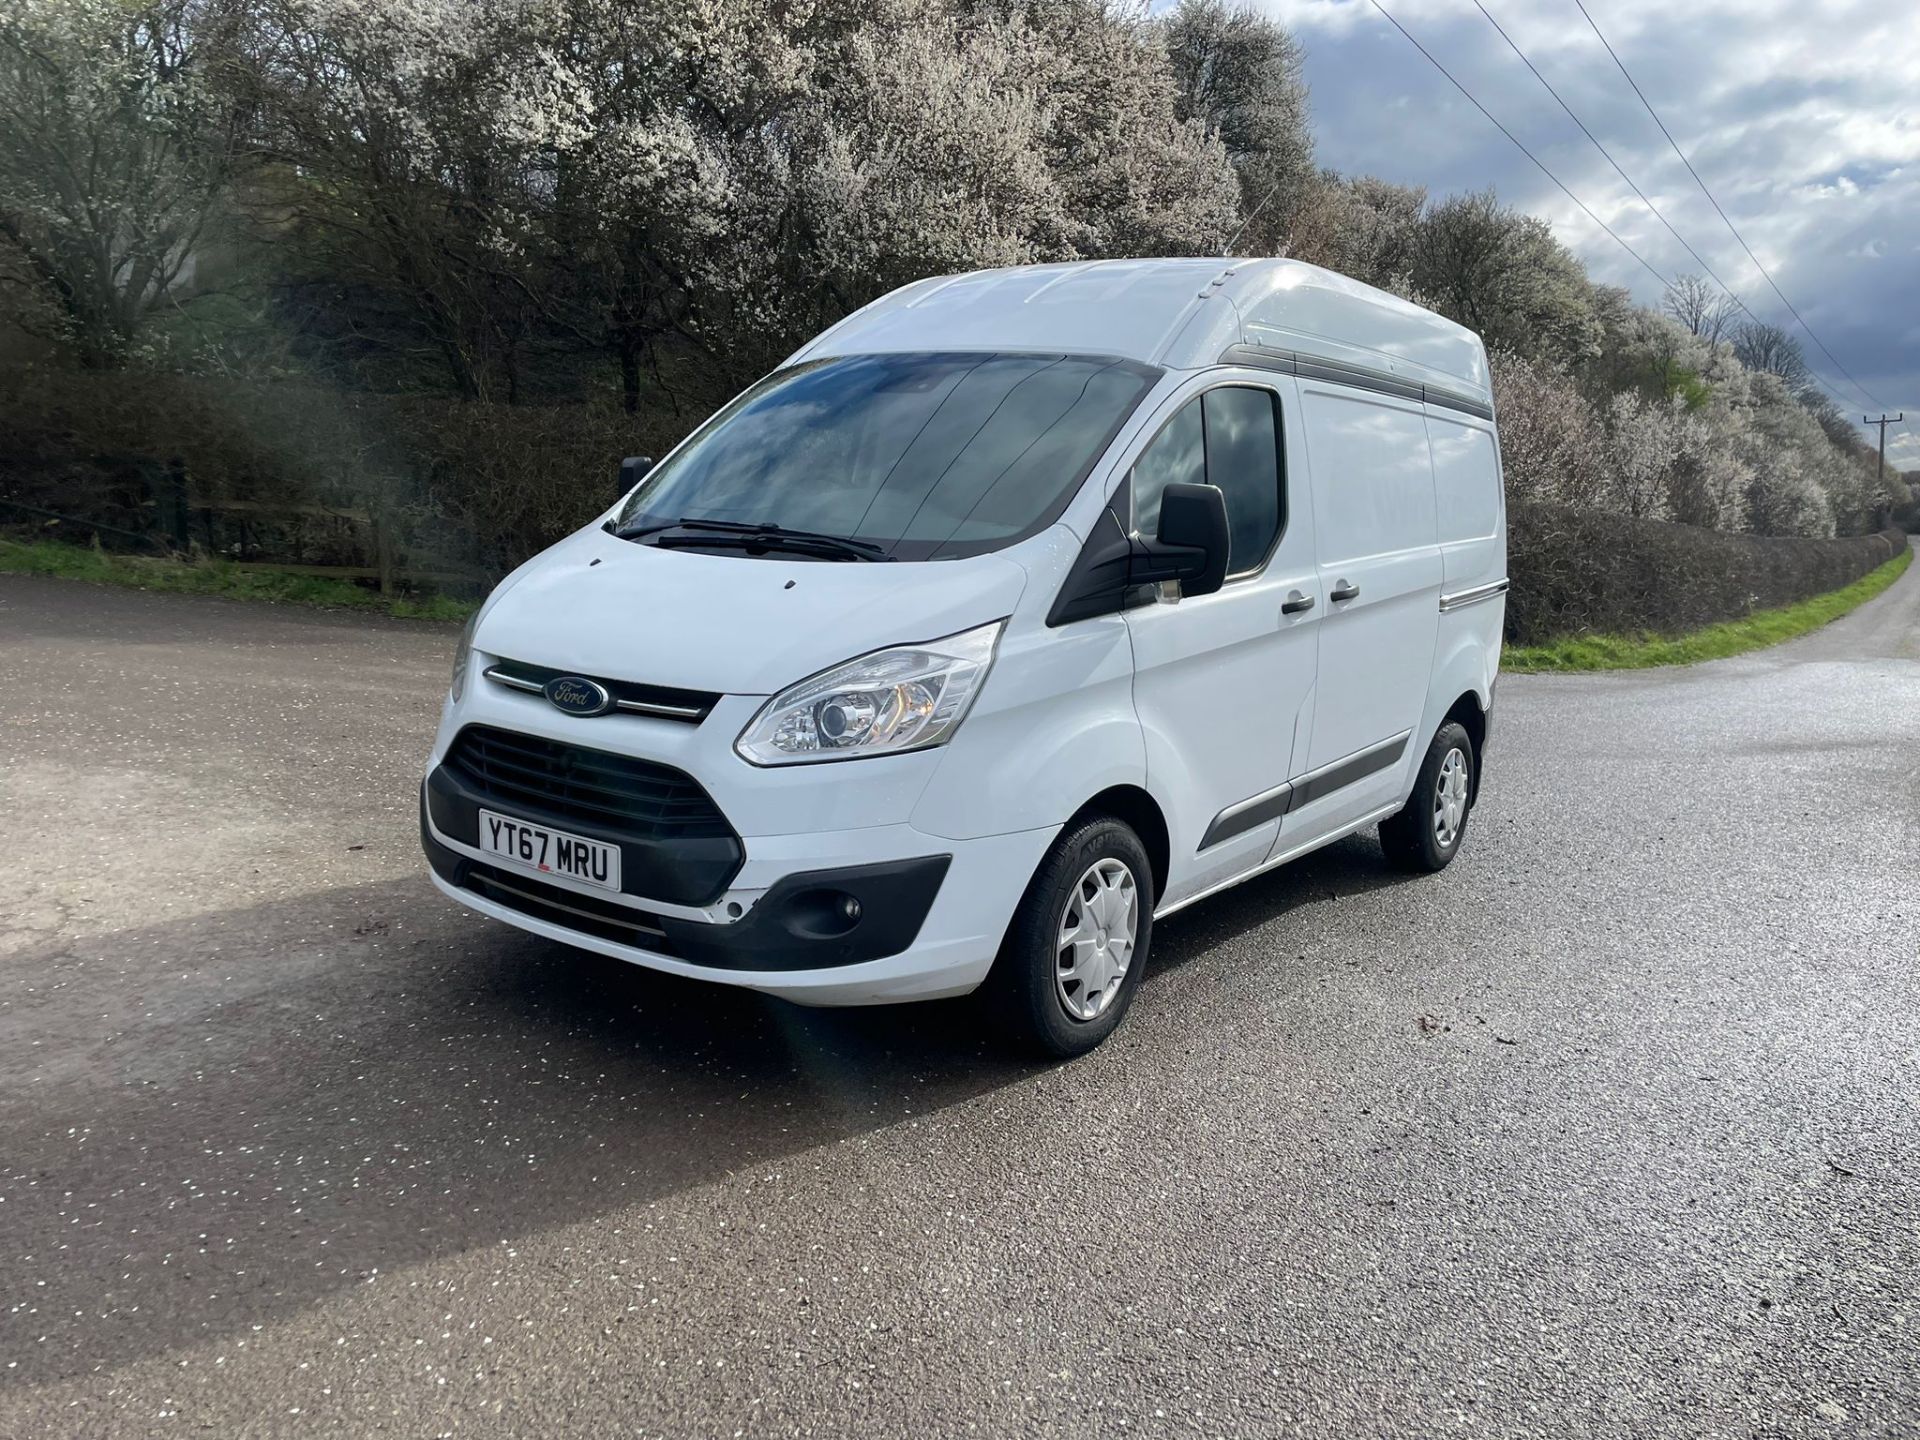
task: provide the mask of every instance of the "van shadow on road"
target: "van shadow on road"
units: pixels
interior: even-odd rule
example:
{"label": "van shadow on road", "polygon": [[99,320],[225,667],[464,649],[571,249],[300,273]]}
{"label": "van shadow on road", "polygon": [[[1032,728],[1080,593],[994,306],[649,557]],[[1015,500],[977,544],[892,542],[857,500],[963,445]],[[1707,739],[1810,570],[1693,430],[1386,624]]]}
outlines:
{"label": "van shadow on road", "polygon": [[1402,885],[1422,878],[1391,866],[1370,827],[1167,917],[1156,924],[1146,984],[1209,953],[1213,948],[1310,904],[1355,897]]}
{"label": "van shadow on road", "polygon": [[[856,1010],[810,1010],[753,994],[661,975],[475,920],[412,880],[365,885],[18,954],[14,973],[51,976],[0,1025],[10,1058],[0,1061],[0,1194],[6,1195],[3,1273],[9,1295],[32,1297],[0,1333],[0,1386],[46,1382],[248,1331],[372,1276],[637,1205],[1016,1085],[1038,1070],[984,1038],[984,1018],[971,1000]],[[1142,1001],[1217,943],[1331,894],[1357,894],[1397,880],[1370,841],[1352,841],[1198,906],[1165,923]],[[1151,1024],[1205,1025],[1192,1007],[1152,1005]]]}

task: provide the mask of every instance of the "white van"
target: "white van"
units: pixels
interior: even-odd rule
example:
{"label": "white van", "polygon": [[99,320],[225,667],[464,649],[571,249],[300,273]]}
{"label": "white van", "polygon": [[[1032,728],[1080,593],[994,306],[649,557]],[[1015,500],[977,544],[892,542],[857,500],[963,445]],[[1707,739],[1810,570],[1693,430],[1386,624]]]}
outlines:
{"label": "white van", "polygon": [[503,581],[463,637],[422,792],[422,838],[439,889],[471,909],[544,936],[664,971],[748,987],[808,1004],[870,1004],[991,991],[997,1011],[1025,1041],[1057,1056],[1086,1051],[1116,1027],[1140,982],[1156,919],[1372,823],[1393,861],[1437,871],[1457,852],[1480,782],[1501,644],[1506,581],[1504,500],[1486,354],[1475,334],[1406,302],[1321,269],[1283,260],[1160,259],[1000,269],[907,285],[837,324],[724,408],[658,464],[626,461],[619,504]]}

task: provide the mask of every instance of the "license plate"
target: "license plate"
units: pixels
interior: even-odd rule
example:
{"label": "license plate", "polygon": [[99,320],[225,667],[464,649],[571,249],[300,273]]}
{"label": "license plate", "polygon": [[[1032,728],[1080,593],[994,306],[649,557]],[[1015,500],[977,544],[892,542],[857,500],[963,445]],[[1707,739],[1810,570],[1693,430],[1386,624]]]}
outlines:
{"label": "license plate", "polygon": [[618,847],[482,809],[478,811],[480,849],[527,870],[566,877],[612,891],[620,891],[620,852]]}

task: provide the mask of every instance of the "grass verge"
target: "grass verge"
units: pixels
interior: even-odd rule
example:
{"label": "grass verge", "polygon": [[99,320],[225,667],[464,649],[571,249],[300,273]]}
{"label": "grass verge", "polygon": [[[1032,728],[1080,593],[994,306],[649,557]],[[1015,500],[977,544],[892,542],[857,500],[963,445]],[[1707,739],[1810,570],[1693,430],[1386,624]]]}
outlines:
{"label": "grass verge", "polygon": [[1687,664],[1728,657],[1798,637],[1843,616],[1886,590],[1911,563],[1913,552],[1908,549],[1847,587],[1788,606],[1756,612],[1739,620],[1716,624],[1684,635],[1586,635],[1530,646],[1508,646],[1502,654],[1502,671],[1553,672],[1628,669]]}
{"label": "grass verge", "polygon": [[234,598],[378,612],[402,618],[462,621],[476,608],[477,602],[442,596],[418,597],[384,596],[346,580],[240,567],[217,560],[190,561],[115,555],[67,543],[48,541],[17,542],[0,539],[0,572],[46,575],[155,591],[216,595]]}
{"label": "grass verge", "polygon": [[[450,597],[385,597],[345,580],[244,568],[216,560],[188,561],[114,555],[62,542],[0,540],[0,572],[46,575],[145,589],[378,612],[403,618],[460,622],[473,612],[478,602]],[[1504,672],[1556,672],[1643,668],[1694,663],[1731,656],[1798,637],[1843,616],[1888,588],[1913,560],[1909,549],[1841,590],[1672,638],[1654,635],[1586,635],[1530,646],[1507,646],[1502,655]]]}

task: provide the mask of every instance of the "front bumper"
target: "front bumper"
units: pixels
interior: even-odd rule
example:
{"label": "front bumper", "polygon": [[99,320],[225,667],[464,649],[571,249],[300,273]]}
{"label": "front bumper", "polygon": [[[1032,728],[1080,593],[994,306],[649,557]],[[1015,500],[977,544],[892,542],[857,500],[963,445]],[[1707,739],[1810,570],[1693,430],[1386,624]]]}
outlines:
{"label": "front bumper", "polygon": [[[967,994],[986,977],[1008,922],[1053,835],[1049,829],[959,842],[927,836],[902,823],[838,832],[748,838],[744,843],[755,890],[732,889],[708,906],[694,908],[614,895],[564,879],[521,872],[439,830],[422,789],[421,840],[438,888],[466,907],[535,934],[670,973],[744,986],[808,1004],[851,1006]],[[858,901],[858,918],[849,923],[842,896]]]}

